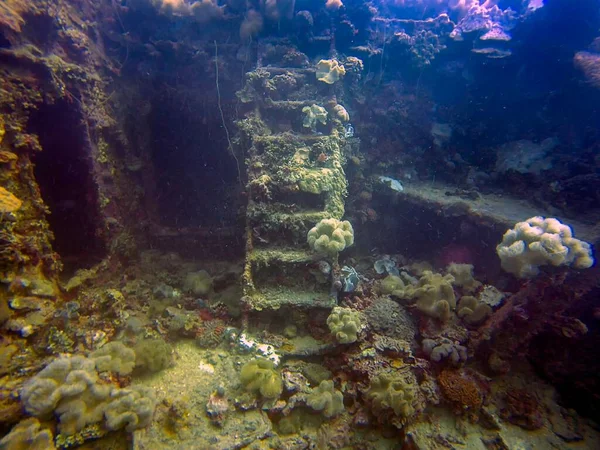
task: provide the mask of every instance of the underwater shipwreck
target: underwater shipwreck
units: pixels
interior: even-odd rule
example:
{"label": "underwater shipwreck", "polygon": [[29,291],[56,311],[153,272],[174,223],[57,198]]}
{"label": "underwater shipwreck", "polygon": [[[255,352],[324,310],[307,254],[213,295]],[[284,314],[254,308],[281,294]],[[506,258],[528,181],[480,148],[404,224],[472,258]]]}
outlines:
{"label": "underwater shipwreck", "polygon": [[284,449],[489,449],[599,449],[600,440],[600,277],[595,249],[600,241],[600,3],[590,0],[32,0],[1,0],[0,11],[0,449],[132,449],[143,450]]}

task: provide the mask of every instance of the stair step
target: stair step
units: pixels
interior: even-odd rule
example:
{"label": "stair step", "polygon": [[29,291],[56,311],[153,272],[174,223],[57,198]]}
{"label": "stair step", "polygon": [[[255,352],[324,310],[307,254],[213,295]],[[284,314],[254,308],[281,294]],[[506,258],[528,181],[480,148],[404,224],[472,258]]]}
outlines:
{"label": "stair step", "polygon": [[309,263],[318,261],[324,258],[323,256],[308,250],[295,248],[275,247],[267,247],[265,248],[255,248],[247,256],[248,260],[255,266],[263,266],[277,263],[288,264]]}
{"label": "stair step", "polygon": [[297,290],[286,287],[272,286],[267,286],[259,288],[257,292],[250,296],[247,296],[243,299],[252,310],[277,309],[284,307],[291,307],[297,309],[308,309],[321,308],[330,309],[336,306],[337,302],[336,298],[330,296],[328,292],[321,292]]}

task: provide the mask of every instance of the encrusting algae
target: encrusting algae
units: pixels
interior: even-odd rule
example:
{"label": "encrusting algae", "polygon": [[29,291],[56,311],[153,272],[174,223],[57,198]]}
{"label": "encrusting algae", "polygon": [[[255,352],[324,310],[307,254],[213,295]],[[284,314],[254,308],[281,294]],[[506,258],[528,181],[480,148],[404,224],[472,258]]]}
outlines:
{"label": "encrusting algae", "polygon": [[4,188],[0,186],[0,213],[12,213],[20,209],[23,202],[10,192]]}

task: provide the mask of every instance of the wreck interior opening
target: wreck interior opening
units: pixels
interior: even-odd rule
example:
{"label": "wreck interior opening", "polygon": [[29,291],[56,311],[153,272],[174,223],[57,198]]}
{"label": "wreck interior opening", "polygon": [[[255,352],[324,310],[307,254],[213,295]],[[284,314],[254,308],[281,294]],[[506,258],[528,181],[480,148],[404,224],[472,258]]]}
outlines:
{"label": "wreck interior opening", "polygon": [[34,170],[36,179],[39,185],[42,197],[50,212],[47,219],[54,235],[53,248],[60,255],[65,267],[65,273],[69,273],[77,269],[91,266],[99,262],[106,254],[105,244],[97,229],[101,222],[96,188],[91,169],[90,157],[85,138],[83,127],[73,125],[81,122],[81,118],[66,101],[50,105],[46,105],[30,118],[30,128],[38,137],[43,150],[34,155]]}
{"label": "wreck interior opening", "polygon": [[[195,96],[193,92],[171,93],[164,91],[154,99],[150,116],[150,127],[152,131],[152,147],[151,151],[155,175],[157,202],[160,225],[173,228],[202,227],[221,228],[235,226],[239,221],[240,196],[242,189],[238,179],[238,168],[229,146],[216,100]],[[242,155],[238,155],[239,171],[244,171]],[[207,96],[216,95],[213,88],[208,91]],[[223,104],[223,108],[231,109],[230,105]]]}

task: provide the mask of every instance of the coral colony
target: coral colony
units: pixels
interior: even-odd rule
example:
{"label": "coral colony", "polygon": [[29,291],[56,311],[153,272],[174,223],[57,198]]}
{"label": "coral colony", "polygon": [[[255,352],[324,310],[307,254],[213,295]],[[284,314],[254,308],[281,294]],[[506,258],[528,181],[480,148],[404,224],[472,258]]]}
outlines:
{"label": "coral colony", "polygon": [[0,3],[0,449],[391,449],[600,449],[600,303],[600,276],[593,254],[600,240],[600,35],[600,9],[596,1],[386,0],[247,0],[11,0]]}

